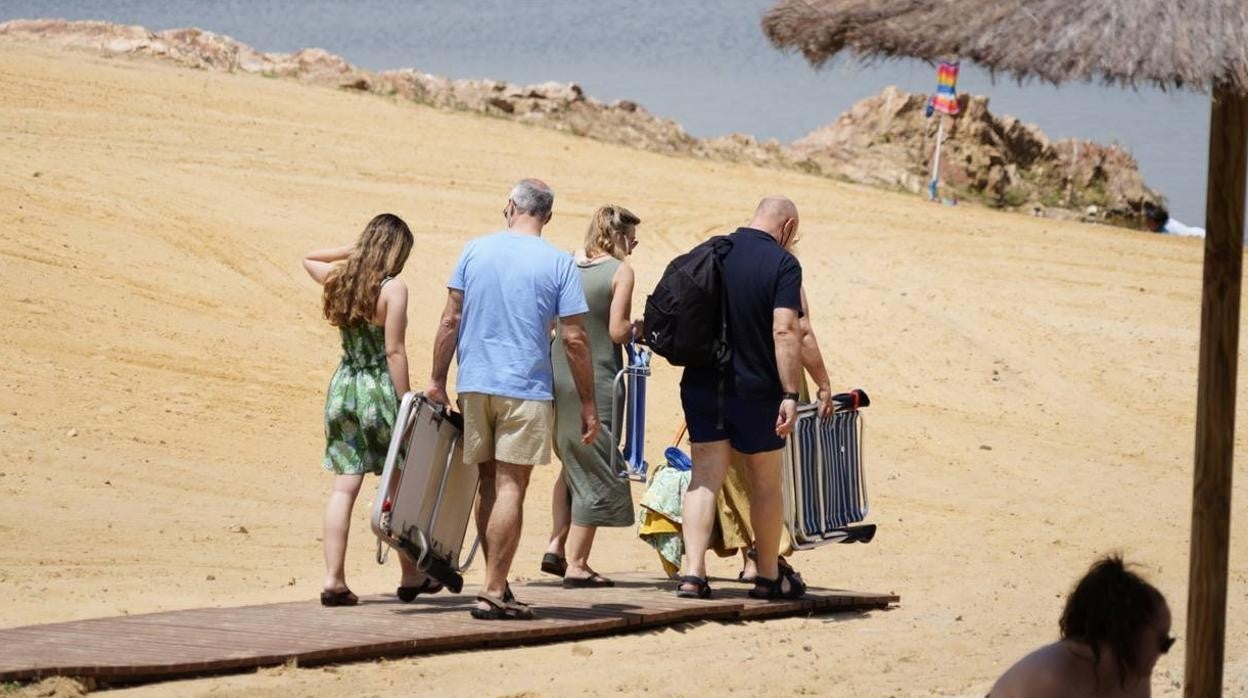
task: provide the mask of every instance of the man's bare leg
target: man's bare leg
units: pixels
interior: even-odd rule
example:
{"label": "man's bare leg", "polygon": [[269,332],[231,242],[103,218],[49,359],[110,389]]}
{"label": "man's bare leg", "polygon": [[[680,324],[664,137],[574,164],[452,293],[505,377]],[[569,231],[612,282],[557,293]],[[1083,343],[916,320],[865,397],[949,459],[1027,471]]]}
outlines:
{"label": "man's bare leg", "polygon": [[486,558],[484,592],[500,599],[506,594],[507,578],[520,538],[523,520],[523,503],[533,466],[513,464],[495,460],[494,487],[494,500],[488,514],[484,538],[488,545]]}
{"label": "man's bare leg", "polygon": [[[692,464],[691,479],[683,500],[682,526],[686,557],[685,576],[706,577],[705,557],[713,531],[717,508],[716,498],[725,478],[730,460],[731,450],[728,440],[692,444]],[[690,585],[682,585],[682,589],[694,590]]]}
{"label": "man's bare leg", "polygon": [[758,577],[774,580],[779,577],[778,563],[783,513],[783,499],[781,473],[782,450],[746,455],[750,494],[750,516],[755,538],[755,548],[757,552],[756,568]]}
{"label": "man's bare leg", "polygon": [[488,560],[490,555],[487,536],[488,523],[496,498],[496,473],[497,467],[494,459],[479,464],[479,478],[478,497],[475,517],[479,541],[479,545],[483,558]]}

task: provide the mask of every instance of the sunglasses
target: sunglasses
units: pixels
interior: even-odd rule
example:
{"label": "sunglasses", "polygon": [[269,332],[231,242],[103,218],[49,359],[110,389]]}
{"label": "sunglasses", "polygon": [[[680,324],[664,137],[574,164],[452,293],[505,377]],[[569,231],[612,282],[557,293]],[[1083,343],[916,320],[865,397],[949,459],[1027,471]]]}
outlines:
{"label": "sunglasses", "polygon": [[1176,641],[1176,637],[1167,635],[1160,638],[1158,647],[1160,654],[1167,654]]}

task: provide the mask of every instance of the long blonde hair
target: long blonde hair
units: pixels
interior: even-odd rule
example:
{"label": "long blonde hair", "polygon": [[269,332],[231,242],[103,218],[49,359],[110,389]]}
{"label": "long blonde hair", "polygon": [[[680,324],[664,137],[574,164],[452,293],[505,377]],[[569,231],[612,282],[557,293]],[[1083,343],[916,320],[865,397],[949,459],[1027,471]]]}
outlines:
{"label": "long blonde hair", "polygon": [[373,218],[365,228],[350,256],[343,262],[335,265],[326,278],[323,291],[323,314],[332,325],[339,327],[352,327],[370,323],[374,315],[382,281],[385,277],[397,275],[402,269],[409,255],[414,242],[412,233],[404,221],[394,214],[384,213]]}
{"label": "long blonde hair", "polygon": [[612,204],[600,207],[595,213],[587,230],[584,247],[586,255],[592,257],[603,252],[622,260],[629,254],[630,250],[620,245],[618,236],[625,236],[641,222],[637,216],[621,206]]}

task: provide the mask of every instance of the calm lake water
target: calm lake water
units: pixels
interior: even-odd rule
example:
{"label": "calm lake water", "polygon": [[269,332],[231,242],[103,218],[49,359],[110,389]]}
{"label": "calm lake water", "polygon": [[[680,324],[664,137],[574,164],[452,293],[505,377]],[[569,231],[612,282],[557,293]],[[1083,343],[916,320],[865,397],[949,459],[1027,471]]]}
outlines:
{"label": "calm lake water", "polygon": [[[889,83],[914,92],[935,90],[934,68],[920,62],[902,61],[867,67],[843,61],[815,72],[797,55],[784,55],[771,48],[758,22],[770,0],[596,0],[546,0],[540,3],[497,0],[363,0],[350,2],[322,0],[108,0],[0,0],[0,19],[52,17],[105,20],[142,25],[154,30],[194,26],[226,34],[267,52],[319,46],[371,70],[409,67],[457,78],[484,77],[520,82],[575,81],[600,100],[633,99],[658,115],[676,119],[694,136],[711,136],[737,131],[788,142],[834,119],[856,100],[876,93]],[[1052,139],[1076,137],[1123,144],[1138,158],[1146,182],[1164,193],[1177,220],[1203,226],[1209,104],[1207,96],[1145,89],[1135,91],[1082,84],[1062,87],[994,81],[982,70],[964,65],[958,91],[990,95],[992,110],[1038,124]]]}

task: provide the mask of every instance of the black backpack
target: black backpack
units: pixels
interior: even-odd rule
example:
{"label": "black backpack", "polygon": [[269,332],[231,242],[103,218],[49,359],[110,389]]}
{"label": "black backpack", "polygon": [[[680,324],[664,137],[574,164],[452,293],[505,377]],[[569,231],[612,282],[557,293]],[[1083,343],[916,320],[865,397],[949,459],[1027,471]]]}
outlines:
{"label": "black backpack", "polygon": [[732,247],[732,241],[726,236],[717,236],[699,245],[689,252],[676,258],[668,265],[653,292],[647,297],[644,315],[645,339],[651,350],[675,366],[727,368],[731,358],[726,311],[726,298],[722,278],[722,259]]}

